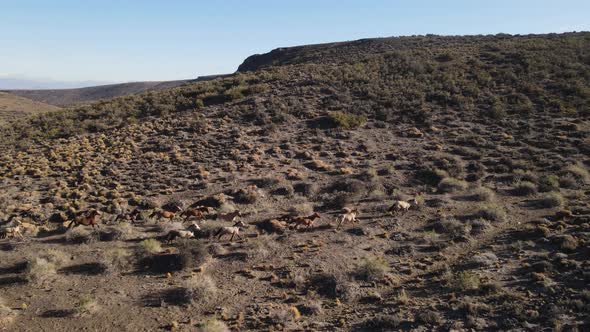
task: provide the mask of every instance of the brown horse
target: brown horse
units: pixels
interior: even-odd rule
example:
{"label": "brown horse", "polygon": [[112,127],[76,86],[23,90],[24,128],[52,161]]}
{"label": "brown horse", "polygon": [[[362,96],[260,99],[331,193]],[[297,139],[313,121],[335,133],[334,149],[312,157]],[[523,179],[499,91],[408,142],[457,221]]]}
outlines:
{"label": "brown horse", "polygon": [[291,223],[295,224],[295,229],[296,229],[300,226],[304,226],[308,229],[313,226],[314,223],[316,219],[320,218],[321,217],[317,212],[309,216],[303,217],[294,217],[289,220],[289,223]]}
{"label": "brown horse", "polygon": [[190,208],[181,213],[181,216],[185,216],[185,221],[192,217],[196,217],[198,219],[196,220],[201,220],[205,219],[205,214],[209,213],[210,209],[211,208],[203,206],[199,206],[194,208]]}
{"label": "brown horse", "polygon": [[83,214],[78,216],[71,221],[67,228],[69,229],[73,227],[81,225],[96,227],[98,222],[98,216],[101,215],[101,212],[97,210],[93,209]]}
{"label": "brown horse", "polygon": [[241,212],[237,210],[236,211],[229,213],[223,214],[219,214],[217,215],[217,219],[221,219],[219,220],[234,222],[237,218],[241,216]]}
{"label": "brown horse", "polygon": [[176,213],[182,211],[182,209],[177,205],[173,205],[171,206],[161,210],[155,210],[150,216],[149,214],[149,218],[154,218],[152,217],[156,216],[158,221],[162,219],[163,218],[171,220],[173,220],[176,215]]}

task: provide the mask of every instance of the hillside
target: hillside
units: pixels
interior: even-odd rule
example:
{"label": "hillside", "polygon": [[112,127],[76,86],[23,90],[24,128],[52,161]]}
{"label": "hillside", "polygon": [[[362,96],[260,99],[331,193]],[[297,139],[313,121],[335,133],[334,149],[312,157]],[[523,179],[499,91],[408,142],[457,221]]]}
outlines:
{"label": "hillside", "polygon": [[[24,239],[9,236],[0,242],[0,296],[7,304],[0,312],[13,330],[197,330],[311,330],[315,331],[470,330],[588,330],[590,298],[590,201],[590,32],[531,36],[403,37],[285,48],[248,58],[235,75],[108,100],[22,119],[17,125],[0,127],[0,187],[0,217],[6,226],[22,221],[26,226]],[[100,226],[66,227],[93,209],[100,210]],[[231,211],[239,211],[243,226],[232,240],[220,228],[233,226]],[[358,209],[358,217],[340,224],[343,208]],[[195,238],[172,239],[175,230],[194,230]],[[173,214],[173,205],[189,214]]]}
{"label": "hillside", "polygon": [[36,101],[57,106],[66,106],[76,104],[87,103],[97,101],[101,99],[107,99],[140,93],[145,91],[154,90],[154,91],[171,88],[185,84],[189,80],[178,80],[180,81],[146,82],[138,82],[104,85],[84,88],[64,89],[22,90],[5,90],[4,92],[9,93]]}
{"label": "hillside", "polygon": [[0,124],[14,121],[32,114],[36,114],[44,112],[55,111],[59,109],[59,107],[38,102],[37,102],[10,94],[0,92]]}

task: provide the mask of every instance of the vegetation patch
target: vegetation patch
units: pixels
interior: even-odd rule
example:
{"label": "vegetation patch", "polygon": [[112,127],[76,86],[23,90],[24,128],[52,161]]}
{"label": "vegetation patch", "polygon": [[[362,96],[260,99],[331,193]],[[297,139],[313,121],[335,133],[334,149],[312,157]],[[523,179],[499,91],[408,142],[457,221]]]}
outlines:
{"label": "vegetation patch", "polygon": [[359,127],[365,124],[367,120],[365,116],[361,115],[356,115],[348,113],[340,112],[329,112],[329,118],[333,126],[337,128],[347,129],[351,129]]}

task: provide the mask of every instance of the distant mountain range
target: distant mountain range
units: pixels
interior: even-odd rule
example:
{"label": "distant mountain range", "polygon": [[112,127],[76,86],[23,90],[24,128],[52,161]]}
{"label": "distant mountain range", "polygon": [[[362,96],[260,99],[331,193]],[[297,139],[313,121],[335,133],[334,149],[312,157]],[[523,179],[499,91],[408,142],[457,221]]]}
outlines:
{"label": "distant mountain range", "polygon": [[99,81],[59,81],[47,79],[40,79],[21,77],[16,77],[0,76],[0,90],[27,89],[67,89],[78,88],[101,85],[110,84],[115,82]]}
{"label": "distant mountain range", "polygon": [[150,90],[158,90],[175,87],[184,84],[188,80],[180,80],[178,81],[154,82],[138,82],[115,84],[95,86],[82,88],[68,89],[47,89],[25,90],[3,90],[6,92],[36,101],[52,105],[61,106],[65,106],[74,104],[91,102],[102,99],[106,99],[138,93]]}
{"label": "distant mountain range", "polygon": [[[161,90],[176,87],[191,82],[211,80],[219,77],[223,77],[228,75],[209,75],[207,76],[201,76],[195,79],[170,81],[129,82],[129,83],[110,84],[84,87],[80,88],[57,88],[49,89],[45,88],[31,89],[9,89],[3,88],[0,82],[0,92],[6,92],[35,101],[60,107],[83,103],[88,103],[102,99],[106,99],[135,94],[152,90]],[[89,84],[93,82],[88,81]],[[82,82],[77,83],[82,84]]]}

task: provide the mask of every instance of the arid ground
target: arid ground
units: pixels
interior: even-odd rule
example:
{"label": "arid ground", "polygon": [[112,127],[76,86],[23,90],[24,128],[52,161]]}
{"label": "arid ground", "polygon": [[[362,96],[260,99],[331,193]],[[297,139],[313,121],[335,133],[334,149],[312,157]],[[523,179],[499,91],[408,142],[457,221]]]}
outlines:
{"label": "arid ground", "polygon": [[[590,33],[554,35],[440,37],[436,36],[375,39],[283,49],[247,58],[236,75],[20,117],[0,129],[0,225],[4,239],[0,240],[0,331],[237,331],[260,330],[352,331],[439,330],[584,331],[590,329],[590,174]],[[235,224],[222,216],[238,210],[245,225],[234,238],[214,236],[221,229]],[[175,204],[183,211],[196,207],[210,207],[202,216],[159,218],[152,213],[171,210]],[[68,226],[94,209],[100,211],[97,226]],[[168,235],[196,223],[200,226],[192,238],[168,239]],[[360,210],[355,222],[338,223],[344,208]],[[316,212],[321,216],[308,227],[289,222]],[[396,201],[412,201],[409,211],[390,211]]]}

